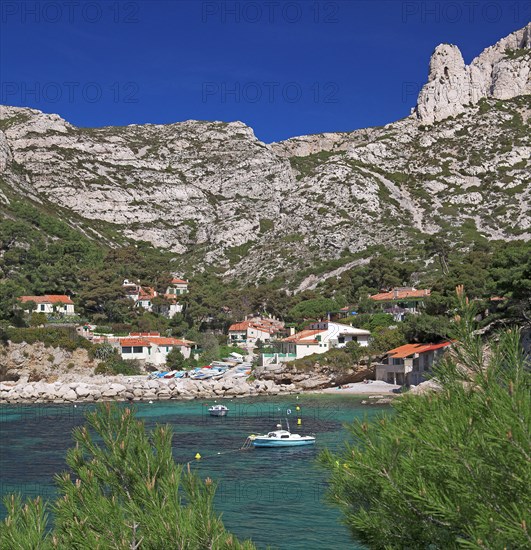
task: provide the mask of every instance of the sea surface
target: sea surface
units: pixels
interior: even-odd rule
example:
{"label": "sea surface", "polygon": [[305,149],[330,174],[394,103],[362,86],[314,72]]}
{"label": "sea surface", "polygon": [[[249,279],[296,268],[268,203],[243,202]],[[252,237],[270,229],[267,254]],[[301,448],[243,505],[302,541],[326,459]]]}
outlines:
{"label": "sea surface", "polygon": [[[226,418],[209,417],[207,409],[215,401],[166,401],[134,404],[137,416],[144,420],[148,427],[168,423],[174,428],[174,455],[177,462],[188,463],[203,478],[210,477],[219,483],[214,506],[222,515],[225,526],[242,539],[251,538],[259,548],[296,549],[314,550],[363,547],[352,539],[348,530],[341,522],[339,511],[325,500],[327,473],[315,460],[323,448],[340,449],[347,435],[344,425],[356,418],[371,417],[390,408],[361,406],[362,396],[302,395],[251,399],[222,400],[231,410]],[[52,498],[55,494],[53,476],[66,469],[65,452],[71,445],[71,429],[82,424],[85,412],[94,406],[80,405],[24,405],[0,406],[0,495],[19,492],[26,496]],[[316,435],[317,442],[314,447],[238,450],[249,434],[267,432],[274,428],[281,418],[284,423],[287,416],[293,432]],[[0,517],[5,517],[5,509],[1,505]],[[297,414],[301,417],[301,426],[297,426]],[[199,460],[194,459],[197,452],[203,457]]]}

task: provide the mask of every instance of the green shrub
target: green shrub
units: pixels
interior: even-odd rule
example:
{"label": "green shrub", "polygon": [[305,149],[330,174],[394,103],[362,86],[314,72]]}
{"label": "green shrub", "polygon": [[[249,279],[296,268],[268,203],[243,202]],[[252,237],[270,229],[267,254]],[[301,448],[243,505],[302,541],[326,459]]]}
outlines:
{"label": "green shrub", "polygon": [[83,349],[90,350],[93,345],[87,340],[78,335],[74,328],[47,328],[8,328],[6,332],[10,341],[14,343],[20,343],[25,342],[29,344],[33,344],[37,342],[41,342],[48,347],[59,347],[69,351],[73,351],[77,349]]}
{"label": "green shrub", "polygon": [[131,376],[141,374],[141,370],[139,362],[136,360],[123,360],[117,351],[105,360],[99,363],[99,364],[95,369],[95,374],[112,375],[124,375]]}

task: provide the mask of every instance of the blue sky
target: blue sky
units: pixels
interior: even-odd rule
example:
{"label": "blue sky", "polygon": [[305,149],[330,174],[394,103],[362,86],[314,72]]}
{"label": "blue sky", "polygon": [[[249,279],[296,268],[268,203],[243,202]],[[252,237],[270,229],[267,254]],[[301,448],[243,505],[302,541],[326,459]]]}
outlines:
{"label": "blue sky", "polygon": [[415,103],[417,91],[427,78],[429,58],[437,43],[446,42],[458,44],[467,63],[483,49],[531,20],[531,1],[525,0],[408,1],[317,0],[189,1],[44,0],[27,2],[4,0],[0,4],[0,103],[34,108],[56,113],[78,126],[124,125],[134,123],[171,123],[190,119],[231,121],[239,119],[252,127],[258,137],[268,143],[293,136],[328,131],[346,131],[385,124],[406,116]]}

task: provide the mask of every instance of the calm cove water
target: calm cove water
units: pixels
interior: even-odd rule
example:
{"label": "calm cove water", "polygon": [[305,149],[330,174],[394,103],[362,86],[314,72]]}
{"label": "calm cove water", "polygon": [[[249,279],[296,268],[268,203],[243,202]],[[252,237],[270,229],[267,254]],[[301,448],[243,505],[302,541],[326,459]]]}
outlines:
{"label": "calm cove water", "polygon": [[[202,478],[210,477],[218,482],[216,510],[222,513],[225,526],[241,538],[251,538],[259,548],[298,549],[361,548],[350,536],[346,527],[341,524],[338,510],[328,504],[324,497],[326,489],[326,473],[315,461],[322,448],[339,449],[347,435],[342,424],[365,416],[372,417],[384,409],[361,406],[362,397],[325,395],[304,395],[246,400],[223,400],[230,410],[226,418],[213,418],[208,415],[207,406],[213,403],[200,401],[139,403],[134,405],[138,416],[150,427],[158,423],[170,423],[174,430],[174,457],[179,462],[189,462]],[[21,405],[0,407],[0,491],[2,495],[20,491],[25,496],[41,495],[48,498],[54,495],[53,475],[65,469],[65,452],[71,445],[71,428],[84,422],[83,417],[90,405],[69,405]],[[249,434],[269,432],[278,423],[280,415],[285,418],[287,408],[293,412],[289,416],[292,432],[314,433],[318,439],[315,447],[237,451]],[[302,427],[296,427],[296,405],[301,407]],[[198,461],[193,458],[198,451],[204,457]],[[2,506],[1,515],[6,514]]]}

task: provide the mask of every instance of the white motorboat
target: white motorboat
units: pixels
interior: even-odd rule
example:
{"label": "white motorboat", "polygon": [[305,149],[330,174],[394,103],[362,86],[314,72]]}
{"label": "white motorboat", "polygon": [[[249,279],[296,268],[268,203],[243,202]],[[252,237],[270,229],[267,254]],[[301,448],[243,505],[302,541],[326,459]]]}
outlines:
{"label": "white motorboat", "polygon": [[282,429],[282,424],[277,424],[277,430],[272,431],[265,435],[256,435],[250,436],[252,443],[255,447],[277,447],[300,446],[315,445],[316,437],[309,435],[304,436],[302,435],[289,432],[289,422],[287,425],[288,429],[286,430]]}
{"label": "white motorboat", "polygon": [[229,410],[226,406],[222,405],[214,405],[208,408],[208,410],[210,415],[213,416],[219,417],[226,416],[229,411]]}

